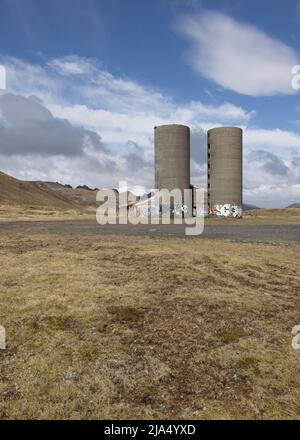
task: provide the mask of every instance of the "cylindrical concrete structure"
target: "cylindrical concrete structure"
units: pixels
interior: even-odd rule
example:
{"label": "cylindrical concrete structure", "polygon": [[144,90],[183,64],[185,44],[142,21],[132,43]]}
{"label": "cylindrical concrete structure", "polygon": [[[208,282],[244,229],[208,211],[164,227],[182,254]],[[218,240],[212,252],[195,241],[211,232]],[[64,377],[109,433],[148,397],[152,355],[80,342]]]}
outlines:
{"label": "cylindrical concrete structure", "polygon": [[184,195],[184,189],[190,189],[190,131],[189,127],[182,125],[172,124],[159,126],[154,128],[155,146],[155,189],[159,190],[164,189],[171,191],[174,189],[180,189]]}
{"label": "cylindrical concrete structure", "polygon": [[243,133],[242,129],[235,127],[221,127],[212,129],[208,131],[208,201],[210,214],[213,215],[229,217],[242,217],[243,189]]}

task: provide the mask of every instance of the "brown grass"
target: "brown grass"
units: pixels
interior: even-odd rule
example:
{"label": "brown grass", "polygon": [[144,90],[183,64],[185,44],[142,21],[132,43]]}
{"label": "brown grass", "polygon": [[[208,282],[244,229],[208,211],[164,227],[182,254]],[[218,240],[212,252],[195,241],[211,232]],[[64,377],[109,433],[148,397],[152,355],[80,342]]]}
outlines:
{"label": "brown grass", "polygon": [[281,223],[279,224],[288,223],[293,223],[300,224],[300,207],[295,208],[275,209],[265,209],[246,211],[245,214],[244,219],[248,220],[252,220],[262,222],[272,222],[276,224]]}
{"label": "brown grass", "polygon": [[[1,204],[1,196],[0,199],[0,222],[26,221],[57,220],[68,220],[95,219],[96,213],[96,208],[92,206],[92,199],[96,197],[95,192],[84,190],[78,190],[64,189],[61,193],[67,195],[69,190],[69,197],[72,204],[62,210],[60,207],[44,205],[16,204]],[[211,217],[204,220],[208,224],[234,224],[235,226],[248,225],[257,225],[261,224],[270,225],[300,225],[300,208],[278,209],[261,210],[245,211],[243,219],[225,218]],[[81,200],[81,205],[75,205],[78,201],[76,198],[77,191],[85,194],[80,194]],[[86,206],[84,203],[84,197],[88,197]],[[0,194],[2,190],[0,186]],[[57,189],[55,192],[59,192]]]}
{"label": "brown grass", "polygon": [[10,206],[24,206],[45,207],[45,206],[62,210],[65,209],[74,209],[81,207],[73,203],[73,201],[58,193],[49,187],[46,183],[40,182],[31,182],[18,180],[0,171],[0,204]]}
{"label": "brown grass", "polygon": [[300,322],[300,305],[299,246],[241,244],[219,241],[172,239],[155,239],[103,236],[8,235],[0,234],[0,324],[7,328],[8,349],[0,352],[0,419],[181,418],[252,418],[300,418],[300,353],[291,349],[291,328]]}
{"label": "brown grass", "polygon": [[91,219],[95,219],[95,209],[58,209],[54,207],[36,206],[23,206],[15,205],[17,206],[1,205],[0,203],[0,223],[12,222],[19,221],[40,221],[45,220],[49,221],[56,220],[72,220]]}

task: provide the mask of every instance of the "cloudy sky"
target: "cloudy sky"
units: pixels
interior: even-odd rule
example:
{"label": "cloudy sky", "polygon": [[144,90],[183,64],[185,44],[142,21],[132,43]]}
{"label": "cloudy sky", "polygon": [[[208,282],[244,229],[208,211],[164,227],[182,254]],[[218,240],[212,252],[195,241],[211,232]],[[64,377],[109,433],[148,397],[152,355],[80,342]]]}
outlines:
{"label": "cloudy sky", "polygon": [[189,125],[192,131],[192,184],[206,186],[206,159],[205,142],[207,129],[222,125],[236,125],[244,128],[244,192],[245,202],[267,207],[281,207],[300,201],[300,92],[292,88],[292,68],[300,63],[300,2],[296,0],[275,1],[241,0],[110,0],[0,0],[0,64],[6,68],[6,90],[0,90],[0,170],[25,180],[50,180],[75,185],[84,184],[97,187],[118,187],[119,181],[126,180],[132,188],[153,188],[153,126],[167,123],[181,123]]}

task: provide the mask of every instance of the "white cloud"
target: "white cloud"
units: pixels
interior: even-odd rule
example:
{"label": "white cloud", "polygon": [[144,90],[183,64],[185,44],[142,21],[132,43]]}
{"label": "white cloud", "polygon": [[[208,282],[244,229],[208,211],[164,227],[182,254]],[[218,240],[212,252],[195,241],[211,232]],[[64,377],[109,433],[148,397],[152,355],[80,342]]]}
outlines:
{"label": "white cloud", "polygon": [[[179,103],[161,91],[138,83],[128,78],[119,78],[104,70],[96,62],[74,56],[50,61],[43,65],[34,65],[12,58],[4,59],[8,74],[8,90],[11,94],[9,107],[4,94],[0,94],[5,105],[0,116],[0,127],[13,142],[0,143],[1,170],[21,178],[60,181],[74,185],[85,184],[95,187],[117,187],[119,180],[127,180],[132,187],[142,185],[148,189],[153,187],[153,126],[167,123],[181,123],[189,125],[192,130],[192,160],[191,164],[192,184],[206,185],[206,129],[222,125],[236,125],[245,129],[245,189],[246,201],[264,206],[272,200],[272,187],[276,186],[276,196],[272,202],[273,206],[286,204],[286,188],[290,184],[292,201],[300,200],[298,192],[300,175],[299,168],[300,134],[277,129],[273,130],[247,128],[256,112],[226,102],[210,105],[197,101]],[[48,130],[49,125],[61,128],[54,133]],[[59,142],[52,141],[59,136]],[[264,194],[261,188],[267,188]]]}
{"label": "white cloud", "polygon": [[300,190],[300,184],[292,184],[286,183],[279,185],[274,180],[273,184],[266,184],[256,185],[256,187],[251,189],[245,188],[244,191],[244,197],[248,204],[253,204],[260,207],[269,208],[283,208],[295,203],[299,200]]}
{"label": "white cloud", "polygon": [[293,66],[299,63],[299,56],[292,48],[255,27],[246,23],[237,21],[226,15],[214,12],[204,12],[196,16],[187,16],[181,19],[177,29],[192,42],[188,58],[193,67],[200,73],[224,88],[240,93],[253,96],[266,96],[280,94],[291,94],[295,93],[291,85],[292,78],[291,71]]}
{"label": "white cloud", "polygon": [[[67,106],[84,105],[92,109],[101,109],[122,114],[144,115],[145,119],[152,114],[157,118],[163,120],[173,118],[189,122],[200,118],[206,120],[210,117],[233,123],[248,122],[254,114],[253,110],[248,112],[240,107],[228,102],[217,105],[205,105],[198,101],[192,101],[182,104],[177,103],[169,96],[154,88],[142,85],[127,78],[119,78],[104,70],[95,62],[72,56],[49,62],[45,65],[33,65],[14,58],[7,58],[5,63],[8,71],[8,90],[28,96],[37,95],[47,104],[63,105]],[[65,65],[71,58],[76,66],[85,65],[81,75],[75,75],[71,78],[65,75]],[[53,64],[63,66],[62,70],[53,68]]]}
{"label": "white cloud", "polygon": [[284,160],[276,155],[263,150],[249,151],[244,158],[244,197],[247,203],[254,204],[263,207],[285,207],[300,200],[300,158],[295,157],[287,160]]}
{"label": "white cloud", "polygon": [[48,65],[56,70],[60,73],[66,75],[82,75],[90,73],[91,65],[89,61],[73,56],[69,56],[62,59],[54,59],[49,62]]}
{"label": "white cloud", "polygon": [[0,65],[0,90],[5,90],[6,88],[6,70],[4,66]]}
{"label": "white cloud", "polygon": [[43,106],[36,98],[27,98],[19,95],[9,94],[0,95],[0,109],[1,113],[0,136],[0,152],[9,156],[20,154],[25,155],[33,153],[47,156],[51,155],[72,156],[83,155],[88,147],[92,146],[95,150],[107,152],[102,143],[100,136],[93,132],[80,127],[74,127],[67,119],[54,118],[50,111]]}
{"label": "white cloud", "polygon": [[300,134],[279,129],[270,130],[262,129],[255,129],[247,128],[244,133],[244,137],[245,143],[249,146],[256,148],[260,148],[269,149],[274,152],[275,151],[281,151],[285,149],[300,149]]}

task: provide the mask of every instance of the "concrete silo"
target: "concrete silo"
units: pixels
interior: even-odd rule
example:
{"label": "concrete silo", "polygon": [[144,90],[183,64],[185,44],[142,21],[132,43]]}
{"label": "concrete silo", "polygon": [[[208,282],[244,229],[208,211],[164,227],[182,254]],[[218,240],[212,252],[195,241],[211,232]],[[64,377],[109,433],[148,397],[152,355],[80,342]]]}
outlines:
{"label": "concrete silo", "polygon": [[235,127],[221,127],[212,129],[208,131],[208,199],[209,211],[211,215],[231,217],[242,217],[243,172],[243,156],[242,152],[243,148],[243,133],[242,129]]}
{"label": "concrete silo", "polygon": [[190,189],[190,130],[188,126],[172,124],[159,126],[154,128],[155,146],[155,188],[159,190],[164,189],[172,190],[175,189],[179,189],[183,192],[184,189]]}
{"label": "concrete silo", "polygon": [[[177,189],[181,190],[182,196],[184,198],[184,190],[190,189],[190,131],[189,127],[182,125],[172,124],[170,125],[163,125],[154,128],[155,148],[155,189],[158,190],[166,189],[170,191]],[[191,208],[190,199],[182,201]]]}

